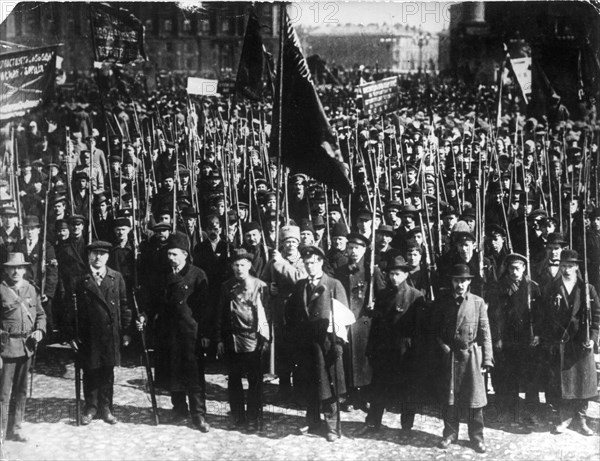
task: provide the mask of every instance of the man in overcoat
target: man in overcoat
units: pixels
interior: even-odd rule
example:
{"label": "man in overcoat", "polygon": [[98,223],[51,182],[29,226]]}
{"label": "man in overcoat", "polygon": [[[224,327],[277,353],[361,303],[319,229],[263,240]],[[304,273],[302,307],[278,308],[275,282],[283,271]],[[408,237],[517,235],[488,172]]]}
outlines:
{"label": "man in overcoat", "polygon": [[[492,374],[492,381],[496,397],[496,404],[507,405],[512,410],[518,405],[520,388],[526,391],[526,404],[533,405],[539,402],[538,391],[541,355],[539,346],[542,326],[541,315],[542,317],[541,295],[539,287],[527,274],[527,258],[517,253],[510,253],[505,259],[503,265],[507,268],[499,280],[490,290],[490,318],[495,364]],[[529,411],[525,416],[525,423],[535,424],[537,419],[534,412]]]}
{"label": "man in overcoat", "polygon": [[156,372],[156,385],[170,390],[173,407],[173,420],[179,420],[191,415],[193,425],[202,432],[208,432],[210,427],[206,420],[206,400],[203,349],[208,348],[210,341],[210,313],[207,309],[208,286],[205,272],[188,262],[188,240],[186,234],[176,233],[170,236],[167,244],[168,272],[164,272],[160,290],[162,294],[161,299],[147,305],[150,310],[140,316],[140,321],[136,323],[139,330],[148,317],[154,318],[157,357]]}
{"label": "man in overcoat", "polygon": [[369,240],[361,234],[352,233],[348,235],[347,253],[349,258],[348,263],[338,268],[334,277],[339,280],[343,285],[349,301],[349,307],[357,320],[350,328],[349,341],[344,351],[344,372],[346,379],[346,386],[349,394],[348,401],[343,405],[349,410],[351,405],[364,408],[366,404],[366,396],[361,391],[371,383],[372,370],[366,354],[367,343],[371,326],[371,318],[368,303],[369,298],[368,293],[370,277],[366,255]]}
{"label": "man in overcoat", "polygon": [[[36,343],[42,340],[46,327],[46,318],[39,295],[34,286],[24,279],[26,268],[31,264],[26,262],[22,253],[9,253],[7,261],[3,264],[5,273],[0,286],[0,354],[3,367],[0,371],[0,403],[2,430],[2,436],[15,441],[26,442],[28,438],[23,434],[21,425],[24,418],[27,392],[28,372]],[[12,398],[15,402],[15,410],[9,422],[9,407]]]}
{"label": "man in overcoat", "polygon": [[[121,274],[106,266],[112,244],[104,241],[95,241],[87,246],[89,264],[86,273],[77,277],[73,285],[77,306],[77,319],[74,318],[75,308],[70,310],[71,318],[70,325],[72,337],[77,345],[77,358],[83,371],[83,387],[85,406],[81,421],[81,425],[89,425],[98,414],[108,424],[116,424],[117,420],[113,414],[113,401],[114,367],[120,365],[120,347],[129,345],[130,339],[128,332],[131,320],[131,312],[127,303],[127,294],[124,280]],[[78,323],[76,333],[74,321]]]}
{"label": "man in overcoat", "polygon": [[[225,358],[228,370],[228,398],[235,426],[248,425],[248,430],[254,432],[259,429],[262,422],[262,374],[261,357],[264,349],[270,338],[269,326],[265,310],[268,299],[267,285],[259,279],[250,275],[253,256],[244,249],[233,250],[231,261],[233,276],[222,284],[220,300],[215,325],[218,356]],[[248,380],[247,409],[244,400],[244,392],[241,378],[246,375]]]}
{"label": "man in overcoat", "polygon": [[563,433],[571,423],[584,435],[591,436],[595,434],[588,426],[586,420],[586,412],[589,400],[598,396],[596,371],[593,350],[598,341],[600,318],[600,305],[597,293],[593,286],[585,283],[577,274],[582,262],[575,250],[564,249],[560,257],[560,277],[556,278],[547,288],[544,294],[544,304],[547,306],[543,340],[550,344],[550,391],[553,396],[552,400],[558,403],[558,423],[555,427],[555,434]]}
{"label": "man in overcoat", "polygon": [[473,276],[465,263],[453,266],[449,274],[452,285],[451,290],[439,297],[438,311],[439,319],[437,340],[444,354],[442,373],[443,386],[444,422],[443,440],[439,443],[439,447],[445,449],[458,440],[460,418],[459,409],[468,409],[468,423],[469,437],[475,451],[483,454],[486,450],[483,434],[484,425],[482,408],[487,405],[486,390],[482,373],[493,366],[493,356],[490,329],[486,305],[482,298],[471,293],[469,287]]}
{"label": "man in overcoat", "polygon": [[346,393],[346,389],[342,359],[342,349],[341,340],[335,339],[328,329],[331,317],[332,298],[348,307],[345,290],[339,281],[323,273],[324,252],[316,246],[307,246],[300,251],[309,278],[299,281],[289,298],[286,310],[286,320],[297,356],[300,372],[304,374],[309,385],[306,417],[309,432],[318,433],[322,428],[321,412],[323,413],[327,440],[334,443],[339,434],[336,425],[339,408],[339,398]]}
{"label": "man in overcoat", "polygon": [[414,399],[417,394],[410,389],[415,383],[411,355],[412,341],[415,335],[415,323],[417,312],[424,301],[423,293],[407,284],[407,279],[410,268],[402,256],[398,256],[390,262],[388,269],[389,286],[380,292],[376,298],[372,324],[366,352],[373,368],[373,378],[370,392],[371,402],[365,426],[357,431],[360,435],[379,430],[386,407],[401,402],[401,426],[404,434],[409,434],[415,419]]}

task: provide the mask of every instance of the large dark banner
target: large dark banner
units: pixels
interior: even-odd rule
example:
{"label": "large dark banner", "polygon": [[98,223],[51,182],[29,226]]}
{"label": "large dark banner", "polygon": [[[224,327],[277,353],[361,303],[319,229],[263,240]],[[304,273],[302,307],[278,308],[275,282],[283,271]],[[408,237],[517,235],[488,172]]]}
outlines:
{"label": "large dark banner", "polygon": [[91,12],[93,46],[96,61],[126,64],[139,58],[145,59],[143,26],[140,21],[127,10],[114,8],[106,4],[90,4]]}
{"label": "large dark banner", "polygon": [[0,83],[1,87],[0,102],[0,120],[7,120],[12,118],[24,116],[27,112],[41,104],[43,100],[53,94],[54,86],[56,59],[56,45],[47,47],[37,48],[0,55]]}

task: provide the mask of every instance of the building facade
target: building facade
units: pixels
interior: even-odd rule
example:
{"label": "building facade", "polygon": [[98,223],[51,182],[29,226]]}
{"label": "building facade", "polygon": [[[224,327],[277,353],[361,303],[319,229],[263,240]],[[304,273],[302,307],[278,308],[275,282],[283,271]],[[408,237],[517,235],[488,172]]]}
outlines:
{"label": "building facade", "polygon": [[439,71],[439,34],[426,32],[421,29],[400,24],[372,24],[366,25],[339,24],[300,29],[299,33],[302,37],[304,49],[306,55],[316,54],[326,61],[330,67],[336,67],[353,68],[362,65],[382,72],[409,73],[427,72],[432,73]]}
{"label": "building facade", "polygon": [[[149,61],[155,65],[157,71],[212,78],[225,78],[236,74],[250,2],[207,2],[198,7],[185,9],[174,2],[109,2],[114,6],[126,9],[141,21],[145,29],[146,53]],[[60,54],[63,59],[63,68],[67,71],[89,71],[93,65],[89,4],[82,2],[22,2],[14,9],[0,28],[0,41],[33,47],[49,44],[62,43]],[[275,52],[278,42],[278,6],[272,3],[257,3],[255,7],[261,23],[264,42],[268,51]]]}

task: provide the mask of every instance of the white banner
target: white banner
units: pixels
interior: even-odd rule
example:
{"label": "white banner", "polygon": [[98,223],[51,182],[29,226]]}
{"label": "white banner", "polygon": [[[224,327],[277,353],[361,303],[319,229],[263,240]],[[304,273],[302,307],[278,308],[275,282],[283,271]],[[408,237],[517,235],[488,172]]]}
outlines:
{"label": "white banner", "polygon": [[531,61],[531,57],[524,57],[526,58],[511,59],[510,61],[514,72],[521,89],[525,102],[528,103],[528,100],[532,92],[532,80]]}
{"label": "white banner", "polygon": [[212,96],[217,95],[218,80],[200,78],[188,77],[187,86],[187,90],[188,94],[199,95],[203,95]]}

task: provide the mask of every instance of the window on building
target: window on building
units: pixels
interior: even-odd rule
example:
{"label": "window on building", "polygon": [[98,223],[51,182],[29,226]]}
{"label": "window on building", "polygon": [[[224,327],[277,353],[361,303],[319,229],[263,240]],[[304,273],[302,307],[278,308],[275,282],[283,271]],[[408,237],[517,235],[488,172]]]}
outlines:
{"label": "window on building", "polygon": [[172,42],[167,42],[165,43],[166,51],[169,52],[173,52],[174,47]]}
{"label": "window on building", "polygon": [[166,32],[172,32],[173,28],[172,21],[169,19],[168,19],[164,21],[164,25],[163,30]]}
{"label": "window on building", "polygon": [[204,33],[208,33],[210,30],[210,22],[207,17],[204,19],[200,20],[199,26],[200,31]]}
{"label": "window on building", "polygon": [[229,32],[230,28],[230,26],[229,19],[225,19],[221,24],[221,32],[225,33]]}
{"label": "window on building", "polygon": [[190,33],[192,30],[192,23],[190,19],[184,19],[183,24],[183,31],[186,33]]}
{"label": "window on building", "polygon": [[196,43],[192,42],[187,42],[186,45],[185,49],[186,53],[194,53],[197,49]]}
{"label": "window on building", "polygon": [[186,67],[188,70],[192,70],[195,69],[195,58],[187,58],[186,63]]}
{"label": "window on building", "polygon": [[152,33],[153,31],[153,20],[151,19],[147,19],[144,24],[145,28],[145,31],[148,33]]}

